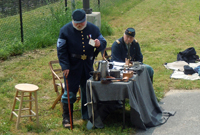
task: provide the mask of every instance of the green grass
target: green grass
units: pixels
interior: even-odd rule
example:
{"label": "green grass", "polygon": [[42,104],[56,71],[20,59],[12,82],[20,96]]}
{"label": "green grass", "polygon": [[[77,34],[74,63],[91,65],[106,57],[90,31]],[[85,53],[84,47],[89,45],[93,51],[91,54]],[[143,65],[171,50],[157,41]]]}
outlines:
{"label": "green grass", "polygon": [[[74,117],[75,123],[75,127],[73,131],[68,130],[63,128],[61,124],[62,116],[59,105],[53,110],[50,109],[56,96],[56,94],[53,89],[51,74],[48,64],[49,61],[57,59],[56,44],[56,38],[51,38],[52,41],[46,40],[46,37],[37,36],[30,41],[24,44],[28,46],[33,44],[32,43],[42,42],[43,46],[37,49],[30,51],[23,50],[21,55],[19,56],[8,57],[8,59],[0,62],[0,134],[83,134],[135,134],[135,130],[127,121],[125,130],[121,130],[122,125],[121,118],[115,121],[111,121],[121,114],[112,114],[105,122],[105,129],[96,129],[88,131],[86,128],[86,122],[81,120],[80,111],[75,112]],[[134,27],[136,30],[136,38],[140,44],[144,58],[144,63],[152,66],[155,72],[153,84],[156,96],[159,99],[163,98],[164,94],[171,89],[200,89],[200,84],[198,80],[195,81],[170,79],[172,71],[167,69],[162,65],[166,62],[171,62],[176,61],[177,53],[186,49],[192,46],[196,49],[198,56],[200,51],[199,45],[200,31],[199,13],[200,1],[198,0],[147,0],[127,0],[123,3],[123,7],[117,4],[101,11],[101,17],[103,22],[107,25],[106,31],[110,27],[113,34],[109,36],[105,36],[109,47],[117,39],[122,36],[127,27]],[[11,122],[9,119],[10,115],[15,93],[14,85],[21,83],[32,83],[38,85],[40,89],[38,92],[39,106],[39,110],[40,128],[35,128],[35,118],[32,123],[25,118],[22,118],[19,130],[15,130],[16,119],[15,116]],[[10,49],[17,50],[18,46],[23,45],[13,36],[11,30],[11,41],[9,44],[13,45],[15,48],[10,47]],[[56,25],[61,26],[57,20],[61,19],[57,19],[52,25],[45,21],[47,24],[42,26],[48,29]],[[1,45],[0,52],[7,53],[7,52],[3,50],[9,46],[6,44]],[[46,34],[53,35],[58,31],[51,29]],[[126,119],[129,119],[128,108],[126,110]],[[75,106],[80,109],[80,105],[79,103]],[[2,19],[0,19],[0,24],[2,27]],[[7,40],[0,36],[1,40]],[[48,12],[46,16],[53,12]],[[54,42],[53,46],[49,44]],[[36,40],[40,37],[40,41]],[[27,20],[32,19],[27,17]]]}
{"label": "green grass", "polygon": [[71,19],[69,15],[67,14],[71,14],[69,10],[69,12],[65,12],[64,8],[64,4],[61,2],[57,2],[57,3],[44,6],[28,12],[24,12],[23,15],[23,29],[24,41],[22,45],[21,40],[21,35],[20,28],[19,15],[16,15],[0,19],[0,25],[1,29],[0,36],[0,59],[4,59],[3,60],[7,59],[11,56],[17,55],[21,54],[26,51],[33,50],[39,48],[43,48],[51,45],[56,42],[55,41],[58,35],[58,31],[63,24],[70,21]]}
{"label": "green grass", "polygon": [[[59,29],[65,24],[70,21],[71,21],[71,14],[72,12],[70,8],[66,11],[64,5],[64,1],[62,0],[53,4],[49,4],[45,6],[32,10],[28,12],[23,12],[22,16],[23,26],[23,45],[21,42],[21,35],[20,28],[19,15],[10,16],[5,18],[1,18],[0,21],[0,28],[1,26],[0,35],[0,59],[5,60],[9,58],[11,56],[19,55],[23,53],[23,52],[46,47],[51,46],[56,43],[55,42],[59,34]],[[102,27],[101,32],[105,35],[110,35],[112,34],[112,30],[108,23],[106,21],[102,21]],[[76,8],[81,8],[82,4],[80,0],[76,2]],[[70,4],[70,2],[67,3]]]}

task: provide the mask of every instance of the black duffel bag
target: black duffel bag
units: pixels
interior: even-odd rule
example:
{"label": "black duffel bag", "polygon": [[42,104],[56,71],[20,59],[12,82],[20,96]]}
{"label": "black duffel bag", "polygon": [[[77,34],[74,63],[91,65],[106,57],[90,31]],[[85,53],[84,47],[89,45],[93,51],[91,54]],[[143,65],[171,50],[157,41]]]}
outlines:
{"label": "black duffel bag", "polygon": [[187,65],[185,65],[184,68],[184,74],[189,75],[187,74],[191,75],[195,73],[196,73],[194,69],[191,67]]}
{"label": "black duffel bag", "polygon": [[200,56],[196,55],[196,52],[194,48],[192,47],[191,47],[187,49],[182,52],[179,52],[177,55],[177,61],[184,61],[188,63],[195,63],[196,60],[200,58],[198,57]]}

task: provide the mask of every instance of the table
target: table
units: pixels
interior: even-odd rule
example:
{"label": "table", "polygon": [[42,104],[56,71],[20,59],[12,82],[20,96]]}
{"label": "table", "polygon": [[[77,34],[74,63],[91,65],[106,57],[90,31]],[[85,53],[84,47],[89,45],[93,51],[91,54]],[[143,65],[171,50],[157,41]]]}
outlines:
{"label": "table", "polygon": [[[103,110],[106,107],[98,108],[97,109],[99,101],[115,101],[124,100],[129,97],[129,103],[131,108],[130,115],[131,121],[133,125],[133,126],[146,130],[147,127],[152,127],[160,125],[166,122],[168,118],[171,114],[170,113],[165,111],[164,114],[160,107],[157,101],[151,81],[146,68],[142,66],[141,70],[136,72],[138,73],[132,77],[136,81],[120,82],[114,82],[107,84],[103,84],[99,81],[93,81],[91,77],[87,82],[86,92],[87,98],[87,103],[91,102],[90,87],[90,83],[91,81],[92,89],[92,97],[94,112],[94,126],[98,128],[102,128],[104,127],[103,123],[103,119],[105,115],[103,116],[102,117]],[[88,103],[88,114],[91,122],[93,121],[92,116],[92,105]],[[112,110],[115,108],[106,108]]]}

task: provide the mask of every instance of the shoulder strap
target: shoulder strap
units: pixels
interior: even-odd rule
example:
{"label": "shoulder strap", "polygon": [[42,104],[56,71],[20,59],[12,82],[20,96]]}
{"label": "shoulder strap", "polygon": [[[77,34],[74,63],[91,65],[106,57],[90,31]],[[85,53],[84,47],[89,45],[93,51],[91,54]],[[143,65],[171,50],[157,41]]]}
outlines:
{"label": "shoulder strap", "polygon": [[120,44],[120,41],[118,40],[115,41],[119,44]]}
{"label": "shoulder strap", "polygon": [[138,43],[138,42],[135,38],[135,42]]}

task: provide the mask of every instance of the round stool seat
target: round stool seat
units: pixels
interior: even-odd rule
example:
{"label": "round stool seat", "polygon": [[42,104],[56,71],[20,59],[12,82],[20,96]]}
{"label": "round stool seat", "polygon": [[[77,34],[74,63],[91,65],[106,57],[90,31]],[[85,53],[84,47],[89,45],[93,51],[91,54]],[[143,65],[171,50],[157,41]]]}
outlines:
{"label": "round stool seat", "polygon": [[[14,101],[11,113],[10,120],[12,120],[14,114],[17,118],[16,127],[16,129],[18,129],[20,120],[20,118],[29,117],[31,121],[32,119],[32,117],[36,117],[36,122],[38,127],[39,123],[38,108],[37,94],[37,90],[40,88],[37,85],[25,83],[23,83],[15,85],[16,93],[14,99]],[[15,108],[16,102],[17,101],[19,101],[19,108],[17,109]],[[21,112],[23,111],[26,111],[27,109],[29,112],[30,113],[25,115]],[[32,109],[32,102],[35,102],[35,110]],[[29,104],[29,107],[26,107],[24,106],[28,104]],[[23,105],[24,102],[28,102],[28,103]],[[18,111],[18,114],[15,112]],[[25,101],[24,99],[25,97]]]}
{"label": "round stool seat", "polygon": [[15,85],[15,89],[20,90],[18,91],[23,91],[30,92],[38,90],[39,88],[37,85],[25,83],[21,83],[23,84],[19,84]]}

